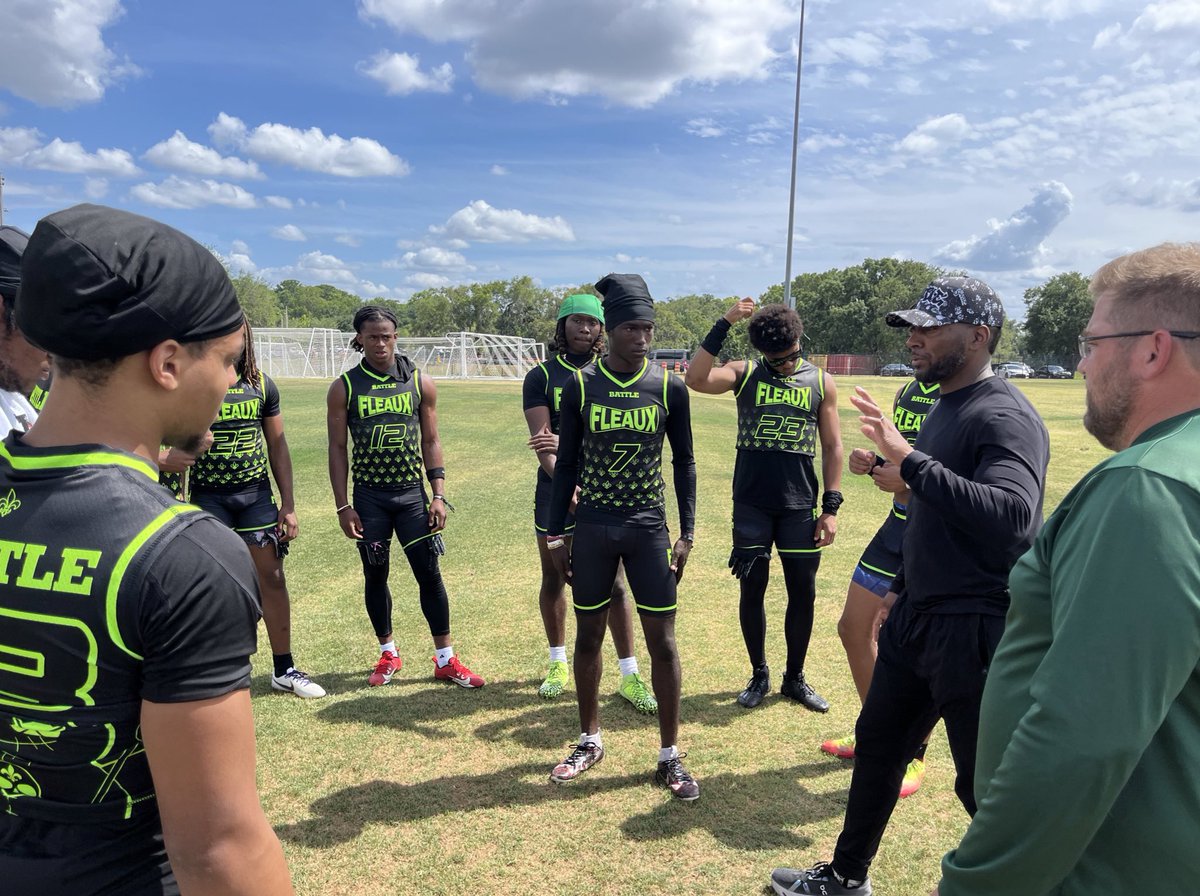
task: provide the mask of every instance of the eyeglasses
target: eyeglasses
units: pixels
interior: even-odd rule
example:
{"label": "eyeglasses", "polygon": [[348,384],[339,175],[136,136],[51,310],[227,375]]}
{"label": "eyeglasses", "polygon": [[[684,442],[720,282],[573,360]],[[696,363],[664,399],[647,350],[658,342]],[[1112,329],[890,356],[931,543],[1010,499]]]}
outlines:
{"label": "eyeglasses", "polygon": [[[1085,358],[1090,355],[1092,348],[1092,343],[1102,340],[1117,338],[1126,338],[1139,337],[1152,334],[1160,331],[1154,330],[1144,330],[1119,333],[1105,334],[1096,336],[1080,335],[1078,339],[1078,350],[1081,358]],[[1193,339],[1200,338],[1200,332],[1188,331],[1167,331],[1171,337],[1182,339]]]}
{"label": "eyeglasses", "polygon": [[782,367],[792,362],[799,360],[802,356],[802,350],[799,349],[793,353],[779,358],[771,358],[764,355],[763,360],[767,365],[773,368],[777,368]]}

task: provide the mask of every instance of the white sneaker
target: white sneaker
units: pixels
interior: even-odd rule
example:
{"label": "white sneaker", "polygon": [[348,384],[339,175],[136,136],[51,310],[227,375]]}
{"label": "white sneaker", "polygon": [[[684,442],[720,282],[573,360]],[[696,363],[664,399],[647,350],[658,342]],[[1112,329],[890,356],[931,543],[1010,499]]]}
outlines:
{"label": "white sneaker", "polygon": [[318,684],[314,682],[303,672],[292,667],[282,676],[271,676],[271,685],[273,689],[291,693],[302,698],[321,698],[327,695],[326,691]]}

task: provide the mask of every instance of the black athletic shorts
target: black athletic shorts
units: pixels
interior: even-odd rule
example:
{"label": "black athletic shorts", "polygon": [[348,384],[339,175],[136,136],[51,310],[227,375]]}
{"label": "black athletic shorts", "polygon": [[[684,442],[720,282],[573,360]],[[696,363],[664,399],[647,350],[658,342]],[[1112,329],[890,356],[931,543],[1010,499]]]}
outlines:
{"label": "black athletic shorts", "polygon": [[768,554],[773,544],[781,555],[796,556],[819,556],[821,549],[815,544],[816,522],[818,515],[816,508],[774,510],[761,508],[747,503],[735,501],[733,505],[733,548],[760,549]]}
{"label": "black athletic shorts", "polygon": [[905,505],[894,502],[892,510],[864,551],[857,565],[866,571],[880,577],[895,577],[900,567],[903,538],[906,525],[906,509]]}
{"label": "black athletic shorts", "polygon": [[212,514],[225,525],[231,528],[249,542],[254,541],[255,534],[278,526],[278,510],[274,502],[269,482],[264,482],[237,492],[225,492],[194,490],[189,497],[191,502]]}
{"label": "black athletic shorts", "polygon": [[544,537],[549,534],[570,534],[574,531],[575,525],[574,515],[568,514],[565,521],[563,533],[549,533],[547,528],[550,502],[552,489],[552,480],[546,479],[539,475],[535,487],[534,514],[535,534],[540,537]]}
{"label": "black athletic shorts", "polygon": [[360,519],[363,529],[362,542],[390,542],[393,532],[403,550],[433,536],[428,523],[429,504],[422,485],[400,490],[385,490],[356,485],[353,490],[353,506]]}
{"label": "black athletic shorts", "polygon": [[672,545],[669,533],[665,526],[655,529],[639,528],[579,522],[576,527],[572,547],[572,575],[573,605],[577,614],[599,613],[608,607],[619,563],[623,563],[630,591],[638,612],[658,616],[673,615],[677,609],[675,573],[670,569]]}

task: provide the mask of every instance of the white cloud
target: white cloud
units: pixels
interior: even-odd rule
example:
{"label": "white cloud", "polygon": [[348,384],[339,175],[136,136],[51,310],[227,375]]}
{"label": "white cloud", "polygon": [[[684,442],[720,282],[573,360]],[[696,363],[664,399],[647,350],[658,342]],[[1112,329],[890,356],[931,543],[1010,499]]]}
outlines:
{"label": "white cloud", "polygon": [[385,51],[359,64],[359,71],[383,84],[388,95],[405,95],[420,91],[445,93],[451,90],[454,79],[453,67],[447,62],[425,73],[419,69],[419,57],[403,53],[389,53]]}
{"label": "white cloud", "polygon": [[442,287],[451,285],[453,281],[449,278],[442,275],[423,272],[419,272],[407,276],[404,281],[405,285],[418,289],[425,289]]}
{"label": "white cloud", "polygon": [[690,134],[703,138],[713,138],[722,136],[726,133],[725,129],[720,126],[711,118],[696,118],[688,121],[685,125],[685,131]]}
{"label": "white cloud", "polygon": [[351,234],[340,234],[334,237],[334,241],[340,244],[350,247],[358,247],[362,244],[360,238]]}
{"label": "white cloud", "polygon": [[119,177],[130,177],[140,173],[130,154],[124,150],[114,149],[100,149],[93,153],[88,153],[79,142],[66,142],[56,137],[50,143],[27,152],[16,160],[18,164],[31,168],[68,173],[103,175]]}
{"label": "white cloud", "polygon": [[247,243],[239,239],[234,239],[231,244],[231,248],[233,252],[249,255],[251,250]]}
{"label": "white cloud", "polygon": [[923,155],[933,154],[958,144],[971,133],[971,129],[964,116],[958,113],[952,113],[925,121],[903,138],[897,145],[897,149],[902,152]]}
{"label": "white cloud", "polygon": [[206,179],[198,180],[183,178],[172,175],[160,183],[142,183],[131,188],[130,195],[139,200],[148,204],[166,208],[187,209],[213,205],[242,209],[254,208],[258,205],[255,196],[238,185]]}
{"label": "white cloud", "polygon": [[142,155],[144,159],[159,167],[177,170],[200,176],[232,179],[259,178],[263,176],[256,163],[233,157],[223,157],[214,149],[189,140],[183,132],[176,130],[170,138],[153,146]]}
{"label": "white cloud", "polygon": [[218,144],[234,146],[257,159],[342,177],[401,176],[409,173],[409,165],[376,140],[360,137],[344,138],[335,134],[325,135],[321,129],[313,127],[305,131],[278,123],[265,123],[249,131],[241,120],[221,112],[209,128],[210,135]]}
{"label": "white cloud", "polygon": [[575,236],[571,227],[563,217],[541,217],[514,209],[495,209],[483,200],[474,200],[467,206],[454,213],[442,227],[430,227],[431,232],[463,240],[496,243],[516,243],[534,240],[575,241]]}
{"label": "white cloud", "polygon": [[1102,196],[1105,202],[1126,204],[1159,209],[1177,208],[1189,212],[1200,211],[1200,178],[1187,180],[1160,178],[1149,182],[1136,173],[1130,173],[1105,187]]}
{"label": "white cloud", "polygon": [[0,160],[7,162],[14,162],[41,145],[41,135],[37,130],[30,128],[0,128]]}
{"label": "white cloud", "polygon": [[477,84],[489,90],[519,98],[548,98],[553,100],[595,94],[628,106],[651,106],[685,83],[715,83],[765,78],[781,49],[785,52],[797,19],[787,0],[659,0],[653,3],[613,3],[602,0],[574,0],[569,16],[563,14],[562,0],[526,0],[519,4],[465,0],[359,0],[360,14],[367,19],[384,21],[401,34],[417,34],[433,42],[463,41]]}
{"label": "white cloud", "polygon": [[289,210],[293,208],[293,202],[289,199],[285,197],[273,195],[263,197],[264,201],[268,206],[285,210]]}
{"label": "white cloud", "polygon": [[1070,213],[1074,197],[1062,182],[1052,181],[1037,187],[1033,200],[1003,221],[988,220],[988,233],[953,242],[939,249],[934,256],[938,261],[971,269],[985,271],[1027,270],[1036,266],[1045,254],[1044,240]]}
{"label": "white cloud", "polygon": [[300,242],[307,241],[307,236],[300,228],[292,224],[287,224],[272,230],[271,235],[276,238],[287,241]]}
{"label": "white cloud", "polygon": [[405,253],[401,260],[401,266],[406,268],[431,269],[469,269],[466,259],[462,254],[435,247],[427,247],[416,251],[412,251]]}
{"label": "white cloud", "polygon": [[496,164],[491,167],[491,174],[497,176],[505,176],[509,174],[508,169],[498,164]]}
{"label": "white cloud", "polygon": [[346,263],[337,257],[316,251],[302,255],[298,260],[295,269],[300,275],[300,279],[331,283],[338,283],[354,285],[357,281],[357,277]]}
{"label": "white cloud", "polygon": [[242,274],[253,274],[257,272],[258,268],[251,258],[247,253],[234,251],[228,255],[222,257],[230,271],[235,276]]}
{"label": "white cloud", "polygon": [[139,73],[135,65],[118,60],[104,42],[102,31],[116,21],[124,12],[118,0],[6,0],[0,30],[0,85],[18,96],[43,106],[69,107],[101,99],[107,87],[124,78]]}
{"label": "white cloud", "polygon": [[614,259],[617,263],[624,264],[631,262],[633,260],[632,256],[625,253],[617,253],[614,257]]}
{"label": "white cloud", "polygon": [[90,177],[85,179],[84,190],[88,198],[95,200],[103,198],[107,195],[109,188],[109,184],[107,179],[98,177]]}

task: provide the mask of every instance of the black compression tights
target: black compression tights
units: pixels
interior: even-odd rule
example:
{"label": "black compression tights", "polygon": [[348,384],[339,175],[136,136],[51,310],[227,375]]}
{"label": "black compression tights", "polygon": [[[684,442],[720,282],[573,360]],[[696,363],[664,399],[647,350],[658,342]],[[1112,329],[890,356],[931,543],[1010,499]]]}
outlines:
{"label": "black compression tights", "polygon": [[[410,547],[405,553],[419,588],[421,609],[429,625],[431,635],[435,637],[450,633],[450,618],[448,598],[436,556],[432,555],[429,542],[424,540]],[[376,565],[369,562],[367,545],[359,544],[365,580],[365,603],[367,612],[377,637],[384,637],[392,633],[392,598],[388,583],[390,560],[386,545],[382,555],[383,563]]]}
{"label": "black compression tights", "polygon": [[[793,676],[803,671],[813,625],[815,594],[815,578],[820,560],[819,553],[781,557],[788,598],[784,627],[787,650],[786,675]],[[743,636],[752,667],[766,664],[765,649],[766,622],[765,595],[769,580],[770,560],[761,557],[754,565],[749,575],[740,580],[740,596],[739,614]]]}

